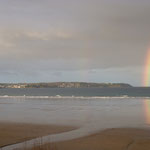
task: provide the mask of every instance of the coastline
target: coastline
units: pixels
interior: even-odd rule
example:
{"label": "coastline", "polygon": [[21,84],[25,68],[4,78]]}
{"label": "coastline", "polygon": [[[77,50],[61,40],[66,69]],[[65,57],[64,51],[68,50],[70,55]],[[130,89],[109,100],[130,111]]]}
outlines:
{"label": "coastline", "polygon": [[[127,150],[129,145],[130,150],[149,150],[150,134],[149,125],[145,117],[148,117],[144,110],[149,106],[144,104],[149,100],[137,99],[132,100],[128,98],[122,101],[118,100],[107,99],[103,98],[103,100],[93,99],[89,101],[76,100],[74,101],[57,101],[53,100],[51,101],[47,100],[43,106],[43,101],[37,100],[39,101],[32,100],[31,102],[23,99],[7,99],[1,99],[1,109],[0,136],[0,142],[7,142],[2,145],[2,149],[6,150],[10,150],[23,148],[30,148],[36,145],[44,146],[44,150],[46,150],[45,146],[48,147],[55,147],[51,150],[55,150],[56,146],[58,150],[86,150],[90,149],[99,150]],[[10,123],[10,120],[18,122],[21,120],[29,123]],[[8,119],[8,114],[11,116],[7,123],[2,121]],[[133,147],[140,147],[140,149],[131,149],[131,145]],[[37,122],[32,122],[35,118],[40,120]],[[58,120],[58,122],[53,122],[53,117]],[[81,126],[76,123],[78,122],[84,123]],[[28,121],[24,120],[29,117],[32,118]],[[31,116],[32,112],[33,111],[36,116]],[[70,126],[63,126],[65,123]],[[73,128],[72,126],[77,125],[79,126]],[[19,108],[29,108],[27,109],[17,109]],[[134,107],[136,110],[132,111]],[[32,110],[28,112],[25,110]],[[44,115],[39,116],[40,113]],[[9,110],[10,114],[6,111]],[[22,114],[28,114],[27,116]],[[30,124],[31,122],[36,124]],[[52,122],[55,125],[51,125]],[[82,128],[77,128],[80,126]],[[46,144],[50,142],[50,144]],[[143,146],[141,149],[141,145]],[[39,124],[42,123],[43,125]]]}

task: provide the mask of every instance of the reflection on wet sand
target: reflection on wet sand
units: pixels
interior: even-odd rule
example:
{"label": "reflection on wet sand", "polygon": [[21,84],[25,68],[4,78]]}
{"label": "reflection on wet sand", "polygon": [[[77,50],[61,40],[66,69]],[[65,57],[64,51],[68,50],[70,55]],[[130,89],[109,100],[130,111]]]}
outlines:
{"label": "reflection on wet sand", "polygon": [[[63,133],[50,135],[42,137],[43,144],[51,142],[65,141],[78,138],[87,136],[108,128],[118,128],[122,127],[129,128],[149,128],[149,126],[145,120],[143,113],[143,104],[148,103],[146,102],[150,100],[144,100],[136,98],[129,98],[119,99],[111,98],[105,99],[107,98],[91,99],[74,99],[72,98],[68,99],[48,99],[40,100],[36,99],[32,100],[18,99],[20,100],[13,100],[14,105],[5,105],[4,111],[0,110],[0,118],[6,119],[6,115],[9,120],[13,119],[13,120],[22,122],[23,117],[25,122],[36,123],[50,124],[65,125],[69,125],[80,126],[79,129]],[[2,150],[6,150],[19,147],[22,147],[24,143],[20,143],[6,147]],[[36,141],[41,141],[41,138],[37,138],[39,139],[35,139],[25,142],[29,147],[34,145]],[[6,101],[10,103],[11,99],[3,99],[2,102]]]}
{"label": "reflection on wet sand", "polygon": [[145,120],[148,125],[150,125],[150,99],[147,99],[143,101],[144,105],[145,116]]}

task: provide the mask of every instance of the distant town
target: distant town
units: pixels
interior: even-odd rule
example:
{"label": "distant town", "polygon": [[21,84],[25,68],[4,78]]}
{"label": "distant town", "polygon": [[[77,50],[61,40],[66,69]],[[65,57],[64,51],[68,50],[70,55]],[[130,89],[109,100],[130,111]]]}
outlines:
{"label": "distant town", "polygon": [[100,88],[122,88],[133,87],[129,84],[121,83],[95,83],[79,82],[53,82],[49,83],[0,83],[0,88],[97,88],[95,87]]}

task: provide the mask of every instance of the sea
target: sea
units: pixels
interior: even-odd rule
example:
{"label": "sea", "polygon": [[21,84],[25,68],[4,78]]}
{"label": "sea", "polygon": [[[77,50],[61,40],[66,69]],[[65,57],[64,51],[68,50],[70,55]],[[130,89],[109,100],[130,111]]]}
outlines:
{"label": "sea", "polygon": [[[104,129],[113,128],[146,128],[150,129],[150,88],[138,87],[131,88],[39,88],[17,89],[0,89],[0,122],[12,122],[42,124],[62,125],[69,126],[74,126],[78,128],[75,130],[63,133],[51,135],[44,137],[42,141],[46,143],[51,139],[51,141],[61,141],[66,140],[73,139],[85,136],[95,133]],[[20,147],[21,144],[17,145],[8,146],[4,150]],[[35,142],[33,140],[25,143],[30,143],[27,145],[31,145]]]}
{"label": "sea", "polygon": [[7,88],[5,89],[1,88],[0,91],[0,96],[49,96],[54,97],[59,96],[61,97],[66,96],[71,97],[69,96],[80,97],[120,97],[124,96],[133,97],[150,97],[150,87],[131,87],[127,88],[25,88],[21,89],[17,88]]}

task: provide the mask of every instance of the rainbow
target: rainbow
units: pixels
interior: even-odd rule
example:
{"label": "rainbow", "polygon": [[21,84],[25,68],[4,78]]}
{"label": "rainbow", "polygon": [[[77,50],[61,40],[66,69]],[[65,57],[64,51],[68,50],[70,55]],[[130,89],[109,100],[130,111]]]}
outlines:
{"label": "rainbow", "polygon": [[144,100],[144,107],[145,115],[145,119],[147,124],[150,124],[150,100]]}
{"label": "rainbow", "polygon": [[[150,86],[150,48],[149,48],[146,55],[146,58],[144,72],[143,85],[146,87]],[[148,100],[144,100],[144,104],[145,118],[147,124],[150,124],[150,99],[146,99]]]}
{"label": "rainbow", "polygon": [[147,87],[148,86],[150,86],[150,47],[147,52],[146,59],[144,72],[144,76],[143,85]]}

